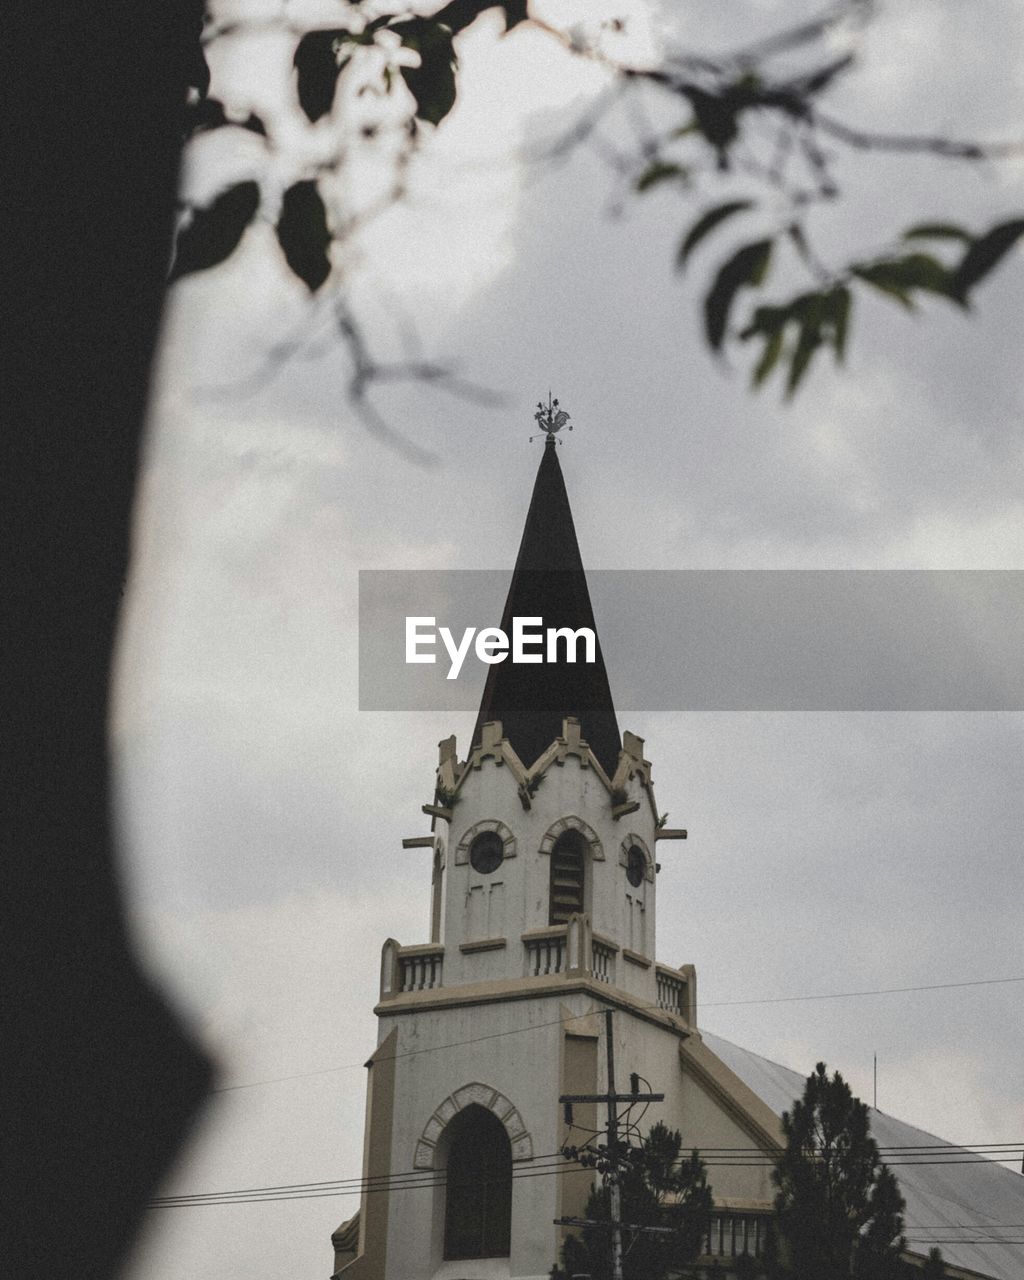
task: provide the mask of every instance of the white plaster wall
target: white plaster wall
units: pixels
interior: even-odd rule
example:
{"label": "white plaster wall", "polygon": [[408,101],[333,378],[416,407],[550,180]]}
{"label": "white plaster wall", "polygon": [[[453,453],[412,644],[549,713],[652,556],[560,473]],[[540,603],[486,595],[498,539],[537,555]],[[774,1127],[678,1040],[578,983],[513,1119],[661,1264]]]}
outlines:
{"label": "white plaster wall", "polygon": [[[558,1099],[562,1010],[581,1016],[569,1025],[574,1033],[599,1035],[599,1092],[606,1088],[604,1024],[599,1005],[588,995],[552,996],[380,1018],[382,1038],[399,1027],[391,1169],[399,1174],[414,1169],[417,1145],[438,1105],[464,1085],[479,1082],[502,1093],[517,1110],[531,1139],[534,1159],[556,1153],[567,1136]],[[648,1108],[644,1128],[660,1119],[682,1132],[684,1147],[749,1147],[753,1139],[679,1063],[679,1035],[618,1009],[613,1016],[617,1089],[628,1088],[629,1074],[635,1070],[666,1097],[665,1103]],[[513,1194],[512,1252],[507,1273],[495,1261],[458,1263],[457,1280],[495,1280],[499,1275],[544,1280],[557,1253],[557,1176],[514,1177]],[[388,1280],[441,1280],[457,1273],[442,1262],[443,1188],[392,1191],[387,1260]],[[770,1202],[772,1194],[768,1169],[713,1167],[709,1174],[715,1197]],[[531,1168],[523,1162],[513,1165],[518,1173]]]}
{"label": "white plaster wall", "polygon": [[[445,987],[500,977],[520,977],[526,972],[521,934],[548,925],[549,855],[538,852],[545,835],[556,821],[574,815],[595,831],[604,857],[588,861],[585,905],[594,931],[623,947],[639,940],[629,927],[625,894],[637,895],[620,863],[621,842],[631,832],[637,833],[653,860],[655,824],[646,794],[637,780],[629,783],[630,798],[640,800],[640,810],[617,822],[612,818],[609,794],[595,772],[570,755],[563,765],[552,764],[532,799],[530,811],[522,809],[515,777],[508,766],[488,759],[469,775],[461,787],[447,836],[442,940],[446,946],[444,980]],[[516,857],[506,859],[495,873],[485,877],[455,860],[458,844],[469,829],[484,820],[500,821],[515,834]],[[620,955],[616,961],[617,980],[638,997],[654,1002],[654,972],[626,966]],[[654,880],[644,882],[645,954],[655,958],[655,884]],[[460,945],[486,937],[505,937],[508,944],[504,951],[462,954]]]}
{"label": "white plaster wall", "polygon": [[617,959],[617,973],[616,984],[645,1004],[654,1004],[655,993],[653,964],[645,969],[626,960],[620,955]]}
{"label": "white plaster wall", "polygon": [[[550,998],[435,1011],[382,1020],[384,1034],[397,1022],[399,1055],[425,1049],[397,1061],[391,1169],[401,1172],[414,1168],[417,1145],[436,1108],[463,1085],[480,1082],[500,1092],[515,1106],[531,1139],[534,1157],[557,1153],[561,1140],[561,1110],[558,1103],[560,1027],[558,999]],[[443,1267],[443,1187],[392,1192],[386,1274],[394,1280],[421,1280],[452,1271]],[[508,1276],[546,1278],[556,1256],[555,1228],[551,1222],[557,1212],[557,1177],[547,1176],[513,1179],[512,1251]],[[490,1279],[503,1273],[491,1259],[479,1264],[471,1260],[458,1263],[458,1280]],[[515,1171],[529,1169],[529,1163],[516,1162]],[[515,1035],[495,1035],[515,1028]]]}

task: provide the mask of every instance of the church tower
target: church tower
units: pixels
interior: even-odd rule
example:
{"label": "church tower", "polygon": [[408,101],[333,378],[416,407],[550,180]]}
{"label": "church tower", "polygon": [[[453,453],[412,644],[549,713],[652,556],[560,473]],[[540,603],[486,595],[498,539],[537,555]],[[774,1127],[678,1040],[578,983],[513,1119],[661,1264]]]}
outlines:
{"label": "church tower", "polygon": [[[618,728],[554,437],[565,418],[555,404],[535,416],[548,433],[501,624],[508,635],[515,617],[542,626],[594,631],[594,662],[490,665],[472,741],[461,761],[454,737],[441,742],[429,814],[432,832],[402,842],[433,857],[430,939],[414,946],[387,939],[382,949],[378,1046],[369,1061],[361,1207],[333,1235],[335,1280],[547,1280],[568,1229],[561,1222],[582,1217],[595,1173],[567,1162],[560,1152],[604,1131],[610,1060],[614,1055],[617,1093],[633,1072],[657,1095],[642,1128],[662,1120],[707,1161],[714,1205],[693,1275],[737,1280],[764,1251],[773,1210],[772,1163],[784,1140],[780,1118],[804,1089],[801,1075],[697,1028],[694,967],[669,968],[656,960],[655,914],[659,843],[687,834],[660,826],[642,739]],[[1024,1209],[1019,1176],[872,1109],[869,1124],[884,1150],[945,1152],[958,1170],[900,1163],[908,1230],[965,1216],[1014,1223]],[[1013,1241],[942,1241],[953,1274],[1006,1280],[1023,1275],[1024,1255]],[[926,1246],[909,1244],[903,1258],[920,1268]],[[564,1115],[560,1095],[587,1096]]]}
{"label": "church tower", "polygon": [[[643,740],[619,729],[599,642],[592,662],[490,665],[472,742],[461,761],[454,737],[441,742],[431,804],[432,832],[403,842],[430,851],[433,864],[430,940],[412,946],[388,939],[382,951],[378,1043],[369,1070],[363,1176],[366,1186],[358,1214],[334,1233],[335,1269],[349,1280],[546,1280],[565,1235],[554,1219],[582,1214],[594,1174],[570,1168],[558,1152],[569,1138],[558,1096],[605,1089],[604,1010],[614,1010],[615,1048],[623,1077],[636,1070],[663,1088],[680,1077],[679,1045],[696,1032],[696,993],[693,967],[669,968],[655,961],[657,844],[686,832],[660,828]],[[543,619],[543,626],[597,629],[553,433],[545,442],[501,625],[510,634],[513,617]],[[574,1123],[596,1130],[604,1120],[595,1104],[577,1106]]]}

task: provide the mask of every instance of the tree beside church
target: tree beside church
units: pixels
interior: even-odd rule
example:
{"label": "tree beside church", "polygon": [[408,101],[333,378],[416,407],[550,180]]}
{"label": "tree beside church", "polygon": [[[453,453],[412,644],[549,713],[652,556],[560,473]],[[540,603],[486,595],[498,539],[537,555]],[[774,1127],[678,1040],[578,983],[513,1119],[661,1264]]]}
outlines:
{"label": "tree beside church", "polygon": [[868,1107],[854,1096],[839,1072],[830,1077],[821,1062],[807,1080],[802,1098],[781,1118],[786,1143],[777,1160],[774,1177],[776,1183],[775,1214],[766,1252],[766,1273],[770,1280],[834,1280],[838,1277],[855,1277],[859,1280],[896,1280],[905,1275],[904,1201],[894,1174],[882,1161],[876,1141],[871,1137]]}
{"label": "tree beside church", "polygon": [[[623,1226],[622,1280],[663,1280],[695,1260],[707,1237],[713,1200],[706,1169],[697,1152],[683,1155],[681,1134],[658,1121],[637,1145],[623,1143],[617,1170],[621,1196],[617,1219]],[[567,1280],[586,1273],[593,1280],[615,1280],[609,1236],[613,1213],[609,1186],[603,1185],[592,1190],[584,1212],[588,1223],[563,1243],[561,1263],[551,1271],[552,1280]]]}

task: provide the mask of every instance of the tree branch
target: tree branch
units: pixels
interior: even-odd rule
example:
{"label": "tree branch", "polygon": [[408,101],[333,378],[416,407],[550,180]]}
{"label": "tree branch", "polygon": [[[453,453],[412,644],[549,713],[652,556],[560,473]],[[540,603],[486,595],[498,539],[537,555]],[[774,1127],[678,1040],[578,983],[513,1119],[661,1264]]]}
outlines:
{"label": "tree branch", "polygon": [[814,111],[811,115],[812,123],[823,132],[855,149],[910,153],[931,154],[946,158],[975,161],[1006,159],[1024,155],[1024,139],[982,142],[948,138],[938,135],[891,134],[859,129],[825,113]]}

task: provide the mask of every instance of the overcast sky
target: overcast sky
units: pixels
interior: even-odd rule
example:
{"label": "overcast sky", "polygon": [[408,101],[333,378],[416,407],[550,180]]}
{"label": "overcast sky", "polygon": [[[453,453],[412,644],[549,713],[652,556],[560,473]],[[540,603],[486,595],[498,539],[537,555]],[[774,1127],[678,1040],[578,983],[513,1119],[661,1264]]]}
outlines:
{"label": "overcast sky", "polygon": [[[473,715],[359,713],[356,698],[355,592],[360,568],[510,568],[541,450],[529,442],[532,404],[552,388],[577,425],[560,454],[586,565],[596,568],[1024,568],[1020,254],[983,288],[971,318],[937,302],[917,317],[869,300],[855,318],[847,371],[822,367],[793,406],[747,392],[745,371],[712,361],[696,327],[701,272],[681,282],[670,267],[682,231],[699,210],[666,193],[627,203],[605,161],[584,147],[558,168],[517,160],[521,148],[553,137],[603,89],[604,74],[527,28],[500,42],[487,19],[464,37],[461,100],[414,179],[410,201],[371,230],[351,279],[360,314],[383,351],[395,346],[398,314],[418,329],[428,356],[455,359],[466,377],[507,397],[489,409],[422,386],[390,388],[376,401],[390,423],[438,457],[425,468],[367,434],[347,405],[340,349],[290,361],[257,393],[209,394],[263,369],[272,345],[304,321],[303,293],[276,263],[270,226],[256,225],[227,266],[176,287],[151,430],[113,732],[121,769],[127,869],[141,945],[221,1065],[222,1085],[173,1180],[174,1191],[205,1191],[352,1177],[360,1172],[366,1058],[373,1046],[380,943],[427,941],[429,869],[423,850],[401,851],[401,837],[423,833],[438,740],[454,731],[465,753]],[[691,833],[665,855],[659,884],[658,959],[697,965],[703,1026],[803,1072],[822,1058],[870,1099],[872,1055],[878,1052],[880,1107],[946,1138],[967,1143],[1024,1140],[1023,983],[779,1005],[736,1001],[1022,976],[1022,716],[1014,713],[641,713],[619,706],[620,725],[645,736],[660,808]],[[954,0],[906,0],[883,7],[833,108],[855,123],[999,136],[1024,129],[1024,11],[1015,0],[975,0],[970,26]],[[145,1280],[294,1280],[331,1273],[330,1233],[357,1205],[343,1198],[163,1211],[136,1263]],[[843,162],[844,200],[822,224],[823,244],[837,255],[873,249],[894,226],[951,215],[979,228],[1021,211],[1024,174],[1019,166],[967,168],[922,161]],[[714,51],[799,14],[803,4],[674,4],[677,43]],[[291,53],[286,41],[264,34],[217,53],[235,104],[271,113]],[[257,173],[269,192],[290,179],[283,163],[261,167],[256,138],[212,142],[190,180],[194,190]],[[601,3],[602,14],[628,14],[637,57],[667,29],[656,5]]]}

